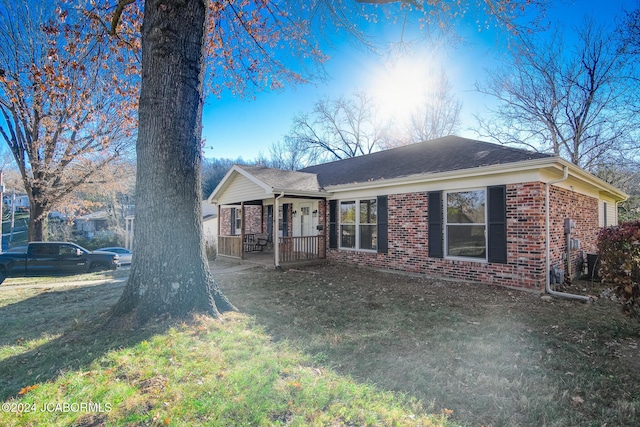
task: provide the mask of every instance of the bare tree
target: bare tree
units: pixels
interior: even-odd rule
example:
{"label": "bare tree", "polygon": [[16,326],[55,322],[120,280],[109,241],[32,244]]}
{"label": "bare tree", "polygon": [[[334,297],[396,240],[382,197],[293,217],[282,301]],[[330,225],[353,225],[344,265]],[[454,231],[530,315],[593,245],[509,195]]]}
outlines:
{"label": "bare tree", "polygon": [[202,198],[206,200],[216,187],[222,180],[230,168],[235,164],[251,164],[252,162],[244,160],[241,156],[240,158],[234,159],[215,158],[203,160],[201,177],[202,185]]}
{"label": "bare tree", "polygon": [[32,3],[4,1],[0,5],[0,114],[0,134],[9,148],[20,171],[30,202],[29,240],[43,240],[45,220],[49,211],[61,200],[124,152],[133,142],[131,136],[135,129],[135,94],[137,90],[136,68],[131,63],[124,52],[113,59],[110,53],[117,43],[97,34],[91,20],[69,4],[54,2],[38,2]]}
{"label": "bare tree", "polygon": [[633,10],[626,11],[624,15],[619,29],[620,35],[622,38],[623,44],[626,48],[626,53],[634,55],[640,54],[640,7]]}
{"label": "bare tree", "polygon": [[285,170],[298,170],[308,166],[314,165],[319,163],[319,157],[321,157],[321,153],[313,147],[308,146],[303,139],[301,139],[285,136],[282,141],[274,143],[270,148],[268,166]]}
{"label": "bare tree", "polygon": [[562,32],[556,32],[551,40],[545,41],[521,37],[521,43],[511,53],[511,62],[491,75],[485,83],[476,85],[478,91],[495,98],[498,102],[489,119],[479,119],[481,133],[502,143],[515,143],[564,157],[573,163],[589,170],[594,170],[608,159],[635,156],[639,115],[629,104],[629,95],[637,91],[637,84],[631,77],[634,73],[633,64],[614,41],[613,32],[597,27],[590,19],[577,30],[575,46],[565,46]]}
{"label": "bare tree", "polygon": [[291,148],[297,151],[313,152],[312,158],[318,161],[328,161],[344,159],[372,153],[379,150],[385,146],[387,135],[385,126],[379,121],[375,100],[364,92],[358,92],[350,97],[324,98],[317,101],[311,113],[301,113],[294,117],[291,131],[287,136]]}
{"label": "bare tree", "polygon": [[406,143],[413,143],[425,141],[453,134],[458,131],[461,124],[461,119],[460,115],[462,108],[462,103],[452,92],[453,87],[442,69],[440,73],[433,83],[423,94],[423,103],[417,107],[415,111],[411,114],[409,121],[403,125],[405,137],[401,139]]}

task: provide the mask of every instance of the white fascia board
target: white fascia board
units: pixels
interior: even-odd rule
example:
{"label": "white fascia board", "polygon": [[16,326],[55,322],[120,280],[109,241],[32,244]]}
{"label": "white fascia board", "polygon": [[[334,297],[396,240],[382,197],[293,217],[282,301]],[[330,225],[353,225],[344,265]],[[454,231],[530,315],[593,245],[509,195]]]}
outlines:
{"label": "white fascia board", "polygon": [[216,187],[207,200],[210,203],[217,204],[219,197],[219,193],[223,191],[229,184],[234,173],[239,174],[243,176],[264,190],[266,195],[272,193],[272,188],[248,172],[243,169],[238,165],[233,165],[225,175],[218,185]]}
{"label": "white fascia board", "polygon": [[288,196],[310,197],[323,198],[330,198],[333,193],[321,191],[323,192],[308,191],[294,190],[288,189],[272,188],[270,191],[274,197],[284,193]]}
{"label": "white fascia board", "polygon": [[569,169],[569,174],[582,181],[594,187],[604,196],[611,197],[616,200],[621,202],[626,200],[630,197],[628,194],[612,185],[579,167],[563,159],[558,158],[559,163],[563,166],[567,166]]}
{"label": "white fascia board", "polygon": [[265,193],[269,193],[272,191],[272,187],[271,187],[247,171],[243,170],[241,166],[235,165],[234,164],[234,168],[237,168],[237,172],[245,177],[255,184],[263,189],[264,189]]}
{"label": "white fascia board", "polygon": [[228,184],[230,178],[234,171],[234,166],[230,169],[229,169],[225,175],[215,188],[207,199],[208,203],[217,204],[218,197],[217,196]]}

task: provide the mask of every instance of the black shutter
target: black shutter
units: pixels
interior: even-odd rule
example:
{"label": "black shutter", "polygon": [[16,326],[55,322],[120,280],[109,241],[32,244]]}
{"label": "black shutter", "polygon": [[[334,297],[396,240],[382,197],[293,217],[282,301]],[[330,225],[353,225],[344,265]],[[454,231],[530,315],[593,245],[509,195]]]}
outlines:
{"label": "black shutter", "polygon": [[289,212],[290,204],[285,203],[284,205],[283,203],[283,216],[282,220],[283,222],[283,228],[282,233],[283,231],[283,237],[285,237],[289,236]]}
{"label": "black shutter", "polygon": [[388,251],[388,196],[377,196],[377,252],[379,253],[386,254]]}
{"label": "black shutter", "polygon": [[440,191],[428,193],[428,253],[429,257],[439,258],[443,258],[443,225],[442,192]]}
{"label": "black shutter", "polygon": [[230,216],[231,220],[230,225],[230,234],[231,236],[235,235],[236,227],[235,229],[236,215],[236,208],[234,207],[232,208],[231,209],[231,214]]}
{"label": "black shutter", "polygon": [[273,217],[274,209],[273,211],[274,207],[273,205],[268,205],[267,208],[267,229],[268,241],[271,242],[273,241],[273,223],[274,219]]}
{"label": "black shutter", "polygon": [[338,248],[338,241],[337,218],[337,200],[330,200],[329,203],[329,248],[335,249]]}
{"label": "black shutter", "polygon": [[495,263],[507,263],[507,231],[506,208],[506,186],[492,186],[487,188],[488,222],[488,261]]}

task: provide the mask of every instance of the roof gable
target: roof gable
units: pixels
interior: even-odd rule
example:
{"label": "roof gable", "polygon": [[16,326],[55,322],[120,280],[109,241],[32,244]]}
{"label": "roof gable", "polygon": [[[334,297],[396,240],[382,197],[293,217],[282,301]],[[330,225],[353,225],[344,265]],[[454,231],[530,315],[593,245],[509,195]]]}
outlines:
{"label": "roof gable", "polygon": [[209,202],[225,204],[225,203],[258,200],[277,192],[285,192],[289,194],[317,193],[321,191],[315,174],[294,171],[281,170],[260,166],[233,165],[209,197]]}
{"label": "roof gable", "polygon": [[541,158],[549,158],[553,156],[481,141],[452,136],[445,137],[356,157],[304,168],[301,172],[313,173],[317,174],[319,183],[323,187],[398,178],[407,176],[476,168],[486,166],[517,162]]}
{"label": "roof gable", "polygon": [[247,172],[273,190],[280,190],[284,189],[289,190],[298,191],[319,192],[319,185],[317,175],[313,173],[308,173],[301,171],[295,171],[276,169],[260,166],[238,166],[242,169]]}

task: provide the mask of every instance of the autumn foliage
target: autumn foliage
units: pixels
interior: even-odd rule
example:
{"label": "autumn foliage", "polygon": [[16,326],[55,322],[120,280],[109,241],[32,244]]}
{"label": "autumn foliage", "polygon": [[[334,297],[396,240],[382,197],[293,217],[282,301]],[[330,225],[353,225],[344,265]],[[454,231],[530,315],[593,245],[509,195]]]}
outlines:
{"label": "autumn foliage", "polygon": [[0,134],[0,138],[5,141],[14,158],[30,201],[29,240],[43,240],[42,226],[48,212],[78,187],[88,181],[98,171],[132,148],[137,122],[137,97],[139,81],[137,56],[139,52],[139,22],[128,20],[117,38],[109,36],[99,9],[85,9],[86,3],[75,0],[60,0],[52,2],[25,3],[0,1]]}
{"label": "autumn foliage", "polygon": [[598,237],[598,245],[600,260],[600,269],[599,273],[603,281],[614,285],[618,296],[623,304],[623,309],[626,314],[637,317],[640,313],[639,309],[640,301],[640,220],[627,222],[616,226],[603,228]]}

